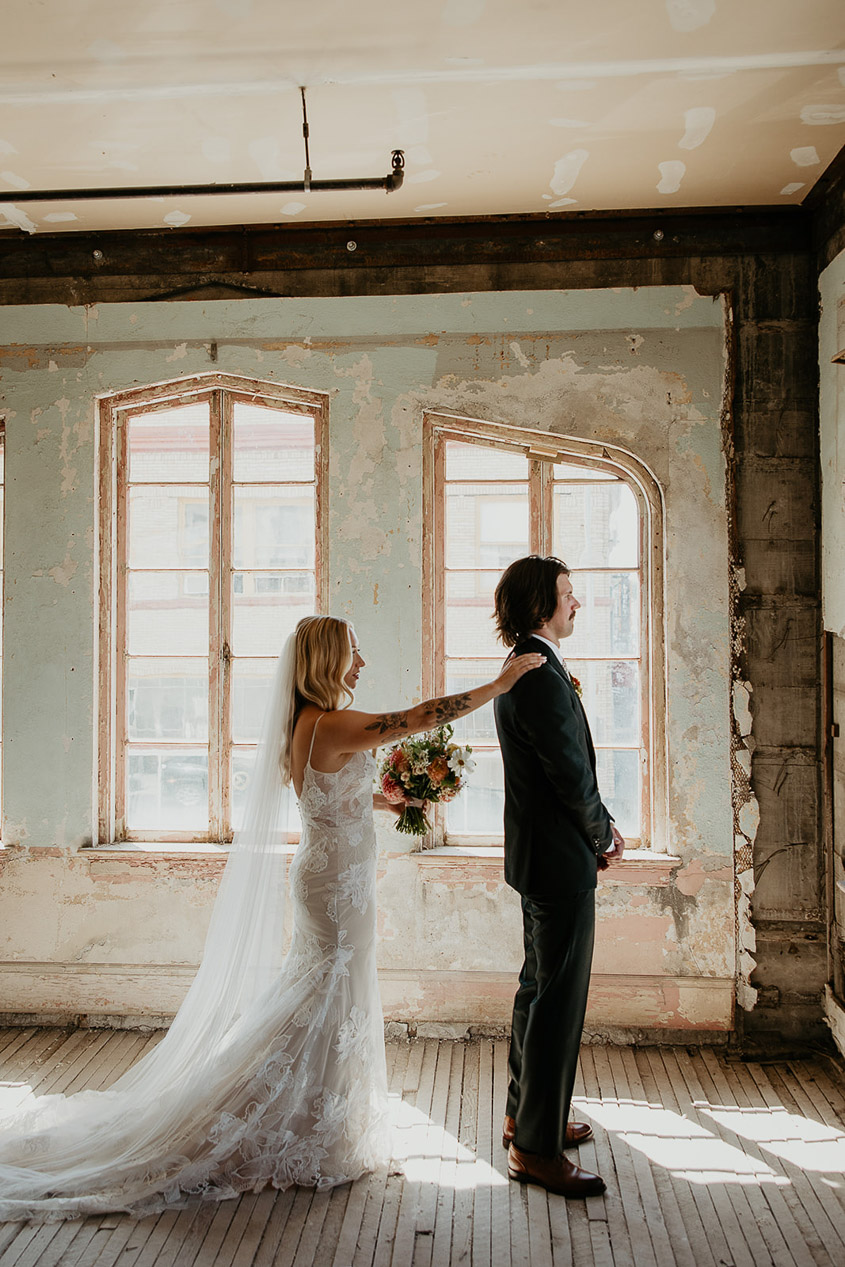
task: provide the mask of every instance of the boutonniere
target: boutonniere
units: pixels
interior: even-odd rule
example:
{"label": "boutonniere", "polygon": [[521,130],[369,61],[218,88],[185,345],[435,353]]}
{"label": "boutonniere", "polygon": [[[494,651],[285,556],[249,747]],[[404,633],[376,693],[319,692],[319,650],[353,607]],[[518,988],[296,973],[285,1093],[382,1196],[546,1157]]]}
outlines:
{"label": "boutonniere", "polygon": [[579,698],[582,698],[583,694],[582,687],[579,679],[570,673],[570,679],[573,686]]}

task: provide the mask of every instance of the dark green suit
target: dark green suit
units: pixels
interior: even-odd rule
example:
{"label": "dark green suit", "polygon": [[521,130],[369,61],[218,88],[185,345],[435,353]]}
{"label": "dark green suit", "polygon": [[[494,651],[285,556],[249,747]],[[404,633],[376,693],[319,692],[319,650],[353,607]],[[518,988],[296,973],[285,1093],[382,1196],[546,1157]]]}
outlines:
{"label": "dark green suit", "polygon": [[612,846],[611,817],[601,800],[596,780],[595,754],[586,715],[574,687],[550,646],[531,637],[514,649],[515,656],[535,651],[546,655],[548,663],[522,677],[509,693],[496,698],[494,708],[505,773],[505,879],[522,897],[525,958],[514,1003],[509,1061],[510,1079],[506,1112],[516,1120],[515,1144],[522,1150],[552,1157],[562,1153],[583,1027],[592,958],[597,858]]}

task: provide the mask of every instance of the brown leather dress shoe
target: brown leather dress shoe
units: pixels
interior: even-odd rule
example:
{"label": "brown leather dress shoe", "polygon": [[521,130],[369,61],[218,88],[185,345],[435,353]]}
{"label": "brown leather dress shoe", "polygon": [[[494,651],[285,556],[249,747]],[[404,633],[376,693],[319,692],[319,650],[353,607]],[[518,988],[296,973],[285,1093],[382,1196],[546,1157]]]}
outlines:
{"label": "brown leather dress shoe", "polygon": [[[590,1125],[585,1123],[569,1122],[566,1128],[564,1148],[570,1148],[577,1147],[581,1144],[593,1138],[593,1131]],[[502,1145],[506,1150],[515,1137],[515,1121],[513,1117],[505,1115],[502,1132]]]}
{"label": "brown leather dress shoe", "polygon": [[607,1187],[601,1177],[576,1166],[564,1157],[550,1158],[523,1152],[511,1142],[508,1153],[508,1175],[510,1179],[527,1184],[535,1184],[551,1192],[570,1198],[584,1198],[601,1195]]}

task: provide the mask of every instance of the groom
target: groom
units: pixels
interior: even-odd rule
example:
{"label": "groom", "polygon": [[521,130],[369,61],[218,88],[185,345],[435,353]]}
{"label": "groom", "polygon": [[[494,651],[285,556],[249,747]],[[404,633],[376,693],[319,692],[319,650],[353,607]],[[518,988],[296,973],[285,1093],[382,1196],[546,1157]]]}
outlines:
{"label": "groom", "polygon": [[500,639],[516,656],[531,652],[545,653],[548,662],[495,700],[494,711],[505,771],[505,879],[522,897],[525,958],[514,1003],[509,1058],[509,1086],[503,1136],[508,1152],[508,1177],[570,1197],[597,1196],[606,1189],[603,1179],[571,1163],[562,1153],[592,1137],[590,1125],[568,1121],[587,1000],[594,939],[594,904],[597,870],[622,857],[624,843],[599,795],[594,749],[586,716],[560,650],[560,641],[572,634],[578,608],[567,566],[557,558],[532,555],[515,561],[503,573],[495,592],[495,618]]}

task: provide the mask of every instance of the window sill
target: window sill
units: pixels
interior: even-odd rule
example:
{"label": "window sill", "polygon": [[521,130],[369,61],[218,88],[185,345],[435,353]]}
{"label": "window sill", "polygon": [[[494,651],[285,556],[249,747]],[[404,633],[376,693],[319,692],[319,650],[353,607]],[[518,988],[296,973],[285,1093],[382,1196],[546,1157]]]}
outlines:
{"label": "window sill", "polygon": [[[86,860],[92,879],[112,880],[122,878],[162,875],[182,875],[187,878],[216,877],[222,874],[231,847],[210,843],[188,844],[181,842],[120,842],[115,844],[101,845],[79,850],[75,857]],[[286,851],[291,858],[295,851],[295,846],[289,846]]]}
{"label": "window sill", "polygon": [[[488,879],[494,871],[497,878],[502,878],[503,854],[500,846],[440,846],[428,850],[394,855],[416,862],[429,879],[441,878],[446,879],[459,874],[465,877],[473,872]],[[681,865],[681,857],[645,850],[634,850],[624,857],[620,863],[613,864],[599,874],[599,885],[615,884],[628,885],[636,884],[666,886],[670,883],[672,872]]]}
{"label": "window sill", "polygon": [[[166,855],[172,857],[185,857],[226,858],[231,851],[232,845],[209,842],[139,841],[126,841],[84,847],[78,851],[80,855],[96,856],[100,855],[133,854]],[[298,841],[284,847],[287,853],[291,855],[295,852]]]}
{"label": "window sill", "polygon": [[231,847],[211,842],[138,841],[123,841],[89,846],[78,852],[92,857],[105,854],[111,855],[120,853],[161,855],[165,854],[182,856],[186,855],[214,857],[227,855]]}

